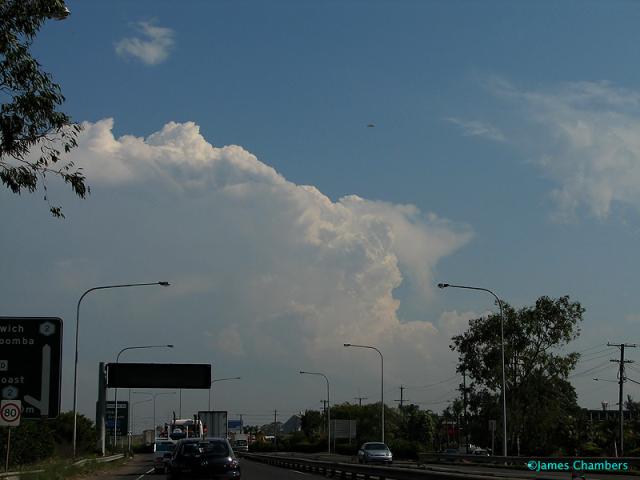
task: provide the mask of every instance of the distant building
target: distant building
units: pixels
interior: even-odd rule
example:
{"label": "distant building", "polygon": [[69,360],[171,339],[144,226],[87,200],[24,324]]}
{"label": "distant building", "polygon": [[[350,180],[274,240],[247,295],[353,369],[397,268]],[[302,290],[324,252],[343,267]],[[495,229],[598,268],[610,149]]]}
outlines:
{"label": "distant building", "polygon": [[284,434],[290,434],[296,432],[301,431],[301,415],[292,415],[282,426],[280,431]]}
{"label": "distant building", "polygon": [[[619,419],[619,409],[611,410],[605,410],[589,409],[588,414],[591,421],[596,423],[606,421]],[[623,417],[625,421],[633,419],[640,419],[640,412],[635,411],[623,410]]]}

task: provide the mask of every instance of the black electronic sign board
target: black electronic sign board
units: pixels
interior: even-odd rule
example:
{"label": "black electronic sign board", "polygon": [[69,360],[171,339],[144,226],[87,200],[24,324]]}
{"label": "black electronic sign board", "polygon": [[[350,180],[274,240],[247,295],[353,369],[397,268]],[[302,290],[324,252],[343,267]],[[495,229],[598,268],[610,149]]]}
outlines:
{"label": "black electronic sign board", "polygon": [[112,388],[169,388],[192,389],[209,389],[211,384],[211,364],[170,364],[148,363],[109,363],[107,370],[107,387]]}
{"label": "black electronic sign board", "polygon": [[53,317],[0,317],[0,395],[1,399],[21,400],[23,408],[22,419],[55,418],[60,412],[60,402],[62,337],[62,319]]}

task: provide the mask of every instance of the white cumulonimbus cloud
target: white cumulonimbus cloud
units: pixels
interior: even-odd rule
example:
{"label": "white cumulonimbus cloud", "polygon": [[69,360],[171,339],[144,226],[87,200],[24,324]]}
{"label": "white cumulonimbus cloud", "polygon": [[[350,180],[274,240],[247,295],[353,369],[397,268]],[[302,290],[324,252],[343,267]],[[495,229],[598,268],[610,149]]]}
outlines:
{"label": "white cumulonimbus cloud", "polygon": [[571,218],[580,208],[585,208],[598,219],[606,218],[615,204],[640,208],[640,92],[616,87],[606,82],[573,82],[543,91],[528,91],[520,90],[503,80],[495,78],[490,87],[495,94],[519,105],[525,120],[516,123],[524,124],[526,130],[522,143],[528,142],[527,149],[536,151],[539,168],[559,186],[552,193],[558,207],[558,219]]}
{"label": "white cumulonimbus cloud", "polygon": [[132,57],[137,59],[148,65],[156,65],[166,60],[174,43],[174,33],[172,29],[164,27],[157,26],[150,22],[141,21],[136,24],[137,29],[143,38],[136,37],[125,38],[117,42],[115,46],[115,50],[117,54],[123,57]]}
{"label": "white cumulonimbus cloud", "polygon": [[[433,272],[437,262],[466,244],[472,235],[469,228],[420,211],[417,207],[369,200],[353,195],[334,201],[312,186],[294,184],[240,146],[215,147],[205,140],[195,123],[168,123],[159,131],[145,138],[128,135],[115,138],[112,119],[85,124],[71,159],[84,168],[96,199],[113,189],[148,188],[174,198],[182,213],[172,220],[157,217],[172,227],[154,227],[154,236],[159,236],[158,228],[167,228],[161,237],[170,239],[174,258],[162,258],[166,262],[175,261],[173,292],[188,296],[215,296],[214,307],[203,306],[191,331],[205,332],[194,339],[210,349],[231,359],[252,359],[258,364],[320,366],[339,373],[344,367],[344,341],[378,346],[389,356],[389,374],[424,375],[424,363],[448,351],[448,338],[443,339],[439,325],[428,321],[402,321],[398,316],[399,301],[393,294],[403,281],[411,283],[413,294],[426,295],[434,288]],[[156,213],[146,213],[145,222],[151,224]],[[354,360],[372,361],[365,355],[353,355]]]}

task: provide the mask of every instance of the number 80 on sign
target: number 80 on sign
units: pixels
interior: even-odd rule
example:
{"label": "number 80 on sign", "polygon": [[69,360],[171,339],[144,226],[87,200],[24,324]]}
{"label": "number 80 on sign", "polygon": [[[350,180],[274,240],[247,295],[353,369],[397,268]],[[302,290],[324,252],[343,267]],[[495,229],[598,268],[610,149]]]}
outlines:
{"label": "number 80 on sign", "polygon": [[21,401],[17,400],[2,400],[0,403],[0,426],[19,426],[22,409],[21,405]]}

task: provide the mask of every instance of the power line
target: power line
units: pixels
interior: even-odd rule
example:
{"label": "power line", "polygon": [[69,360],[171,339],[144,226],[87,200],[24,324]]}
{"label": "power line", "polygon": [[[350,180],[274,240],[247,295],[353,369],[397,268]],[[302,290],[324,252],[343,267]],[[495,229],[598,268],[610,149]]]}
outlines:
{"label": "power line", "polygon": [[573,378],[591,373],[592,373],[597,370],[607,368],[605,367],[609,366],[609,362],[603,362],[601,364],[584,371],[575,373],[568,376],[568,378]]}
{"label": "power line", "polygon": [[437,398],[430,402],[429,401],[425,402],[415,402],[413,403],[421,404],[421,403],[425,404],[434,403],[438,403],[446,398],[457,392],[457,389],[453,389],[448,391],[443,395]]}
{"label": "power line", "polygon": [[446,400],[439,401],[433,402],[412,402],[415,404],[419,406],[428,405],[436,405],[449,403],[451,400],[452,399],[448,399]]}
{"label": "power line", "polygon": [[459,375],[457,375],[444,380],[443,380],[430,384],[418,386],[407,386],[404,388],[417,389],[424,389],[429,388],[446,383],[459,379]]}
{"label": "power line", "polygon": [[593,357],[601,354],[605,352],[605,355],[610,353],[615,349],[613,348],[609,348],[601,350],[594,352],[584,356],[581,355],[579,361],[586,361],[591,360],[597,357]]}
{"label": "power line", "polygon": [[575,353],[582,353],[599,347],[602,346],[607,345],[603,343],[602,343],[589,347]]}
{"label": "power line", "polygon": [[579,358],[578,363],[586,363],[599,359],[603,358],[608,357],[614,352],[610,351],[609,352],[604,354],[605,355],[599,355],[599,356],[587,359],[580,359]]}

